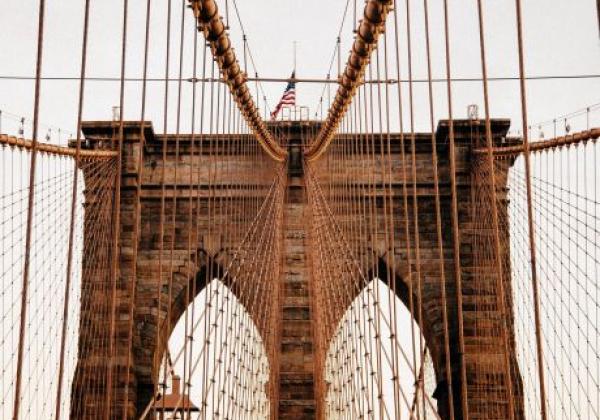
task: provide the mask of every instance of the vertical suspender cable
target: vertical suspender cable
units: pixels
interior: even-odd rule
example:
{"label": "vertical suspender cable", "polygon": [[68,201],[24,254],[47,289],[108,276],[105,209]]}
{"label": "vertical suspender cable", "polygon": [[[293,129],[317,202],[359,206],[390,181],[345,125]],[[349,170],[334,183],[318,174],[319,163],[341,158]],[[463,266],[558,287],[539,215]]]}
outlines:
{"label": "vertical suspender cable", "polygon": [[[199,246],[200,236],[200,212],[201,178],[200,169],[202,161],[203,145],[204,111],[204,98],[206,82],[205,83],[206,69],[206,63],[207,51],[206,44],[202,41],[203,54],[202,63],[202,83],[200,97],[200,113],[199,136],[198,156],[196,185],[197,189],[195,219],[196,217],[196,236]],[[197,287],[196,278],[193,279],[192,295],[195,299],[192,301],[191,316],[192,321],[194,324]],[[190,385],[188,395],[191,395],[191,386],[193,351],[193,346],[194,342],[192,338],[190,345],[190,361],[188,365],[188,377],[190,381]],[[196,88],[193,88],[193,95],[194,99],[192,105],[192,136],[195,137],[196,93]],[[198,277],[200,272],[201,256],[196,249],[198,265]],[[197,50],[198,33],[195,34],[195,44],[194,49],[196,58]],[[194,77],[196,77],[197,67],[196,59],[194,61]]]}
{"label": "vertical suspender cable", "polygon": [[482,0],[477,0],[479,27],[480,49],[482,73],[484,97],[485,119],[485,131],[487,150],[488,177],[490,178],[491,204],[494,254],[497,274],[498,288],[496,292],[499,296],[499,300],[502,336],[504,351],[505,384],[508,402],[509,418],[513,420],[515,415],[513,387],[510,365],[510,361],[508,331],[508,314],[506,308],[506,297],[504,287],[504,277],[503,272],[499,226],[499,218],[497,206],[497,197],[493,148],[490,113],[487,68],[485,46],[485,36]]}
{"label": "vertical suspender cable", "polygon": [[[163,106],[163,128],[162,151],[161,180],[161,192],[159,230],[159,253],[158,266],[157,287],[157,304],[158,308],[156,315],[157,336],[155,362],[159,378],[163,356],[160,351],[168,348],[168,344],[162,336],[163,323],[161,322],[163,283],[164,231],[165,227],[166,187],[166,171],[167,149],[168,144],[167,140],[168,120],[169,90],[171,38],[171,15],[172,13],[171,0],[167,0],[166,42],[165,69],[165,80]],[[166,392],[166,382],[168,367],[167,361],[165,359],[160,385],[163,397]],[[160,419],[164,418],[165,399],[161,397],[161,402]]]}
{"label": "vertical suspender cable", "polygon": [[[410,314],[413,319],[417,319],[414,313],[414,305],[412,289],[413,265],[413,259],[410,232],[410,223],[408,201],[408,180],[405,137],[404,132],[404,125],[402,99],[402,83],[397,83],[398,105],[398,117],[400,125],[400,153],[402,165],[402,184],[403,206],[404,230],[406,238],[408,275],[410,279],[409,285],[409,308]],[[392,12],[394,17],[394,31],[397,78],[401,80],[399,29],[397,8],[394,8]],[[411,336],[413,345],[412,348],[414,354],[415,350],[414,323],[411,321]],[[420,277],[420,255],[415,268],[414,274]],[[423,395],[423,383],[416,378],[418,385]],[[417,411],[417,418],[420,418],[420,413],[418,403],[414,403]],[[423,407],[426,405],[423,397]]]}
{"label": "vertical suspender cable", "polygon": [[522,9],[520,0],[515,0],[517,25],[520,87],[522,120],[525,173],[528,227],[530,254],[534,311],[537,358],[538,358],[538,375],[540,390],[540,404],[542,420],[547,420],[546,397],[546,392],[544,372],[545,367],[543,354],[539,289],[537,271],[536,250],[534,218],[532,201],[531,168],[529,141],[527,127],[528,121],[526,87],[525,82],[524,44],[523,37]]}
{"label": "vertical suspender cable", "polygon": [[39,11],[37,49],[36,72],[34,100],[34,108],[32,142],[31,156],[29,172],[29,185],[27,217],[24,263],[22,289],[21,293],[20,328],[17,358],[15,392],[13,414],[13,419],[18,420],[20,407],[21,393],[22,371],[24,355],[24,348],[26,337],[26,326],[30,263],[31,251],[33,216],[33,210],[35,194],[35,183],[37,152],[38,144],[37,138],[38,134],[40,99],[42,62],[43,58],[44,23],[45,11],[45,0],[40,0]]}
{"label": "vertical suspender cable", "polygon": [[[379,266],[375,260],[375,280],[370,281],[374,284],[373,308],[377,312],[377,316],[374,320],[374,332],[376,356],[377,382],[377,395],[379,410],[379,419],[384,420],[385,407],[383,397],[382,366],[382,352],[380,332],[380,312],[378,311],[379,297],[378,278],[379,280]],[[373,171],[370,178],[372,191],[371,226],[371,233],[372,249],[377,250],[378,225],[377,214],[377,182],[376,175]],[[373,91],[373,84],[369,84],[369,98],[370,104],[369,108],[370,124],[367,128],[370,137],[371,153],[369,157],[374,168],[376,164],[375,139],[375,117],[374,113],[375,101]],[[367,67],[370,79],[372,79],[372,71],[373,63],[370,61]],[[369,306],[370,304],[369,297],[370,293],[367,293],[367,300]],[[340,159],[340,169],[337,170],[341,172],[342,159]],[[367,282],[366,286],[368,291],[370,286]],[[376,59],[378,55],[376,51]]]}
{"label": "vertical suspender cable", "polygon": [[[177,228],[178,188],[179,176],[178,176],[180,149],[181,115],[182,85],[183,61],[183,57],[185,37],[185,12],[186,2],[182,0],[181,9],[180,29],[179,52],[179,65],[177,89],[176,121],[175,134],[175,150],[174,163],[172,193],[171,226],[171,236],[169,264],[169,298],[167,302],[167,316],[165,324],[164,337],[165,343],[168,343],[169,338],[172,326],[172,310],[174,267],[175,251],[177,236]],[[185,382],[183,387],[185,390]]]}
{"label": "vertical suspender cable", "polygon": [[[406,29],[408,78],[409,92],[408,96],[409,104],[410,126],[411,179],[412,193],[413,221],[415,256],[417,282],[417,312],[416,317],[414,311],[414,303],[410,302],[411,308],[411,314],[421,328],[423,324],[422,305],[422,274],[421,245],[419,214],[419,206],[417,188],[416,134],[415,132],[414,103],[413,58],[412,33],[410,14],[410,1],[406,0],[406,13],[407,25]],[[414,339],[414,323],[411,323],[413,345],[413,369],[415,377],[415,382],[418,382],[418,370],[416,367],[416,351]],[[419,331],[419,350],[418,354],[423,354],[423,334]],[[412,278],[409,287],[410,292],[409,299],[413,300],[414,288]],[[420,418],[419,405],[416,404],[417,418]],[[421,393],[425,396],[423,385],[421,382]]]}
{"label": "vertical suspender cable", "polygon": [[[388,264],[387,277],[388,275],[388,286],[391,291],[391,295],[389,295],[392,327],[390,342],[393,350],[398,339],[397,300],[398,295],[396,255],[395,249],[396,245],[394,210],[394,190],[392,170],[392,165],[390,123],[391,114],[390,109],[390,93],[388,84],[385,85],[386,101],[387,165],[387,173],[389,185],[390,203],[390,223],[391,235],[390,246],[387,251],[391,256],[391,260]],[[406,202],[406,185],[404,176],[403,181],[403,195],[401,203],[403,224],[405,231],[404,243],[407,255],[409,276],[412,271],[411,262],[411,252],[409,248],[408,220]],[[398,399],[401,387],[400,382],[398,353],[393,352],[393,378],[394,398]],[[387,78],[389,74],[388,47],[388,36],[387,31],[384,38],[384,55],[385,77]],[[403,134],[401,140],[400,145],[402,158],[404,155],[404,149]],[[401,414],[399,406],[395,405],[396,413],[396,417],[400,418]],[[403,127],[403,122],[401,116],[401,106],[399,106],[400,127]],[[405,163],[401,158],[402,169],[405,176]],[[398,92],[398,97],[400,100],[400,95]]]}
{"label": "vertical suspender cable", "polygon": [[447,300],[446,279],[444,257],[444,250],[442,232],[441,212],[437,142],[435,132],[432,75],[430,38],[429,23],[429,13],[428,0],[423,0],[424,12],[425,39],[426,47],[427,76],[429,111],[430,126],[431,132],[432,161],[434,192],[434,203],[435,209],[438,263],[440,274],[440,284],[442,309],[443,338],[445,358],[445,364],[448,398],[448,409],[451,420],[455,419],[452,379],[452,366],[450,356],[449,330]]}
{"label": "vertical suspender cable", "polygon": [[90,0],[85,0],[83,36],[81,58],[81,65],[79,85],[79,101],[78,106],[76,150],[74,159],[73,180],[71,200],[70,224],[68,241],[67,264],[63,309],[63,313],[58,373],[55,414],[55,418],[59,420],[61,412],[62,387],[64,375],[64,363],[69,310],[70,302],[70,288],[71,284],[75,223],[77,203],[76,204],[77,197],[81,144],[81,127],[84,97],[86,69],[89,20]]}
{"label": "vertical suspender cable", "polygon": [[462,419],[469,420],[465,351],[464,334],[462,286],[462,273],[460,253],[460,232],[458,214],[458,198],[457,194],[456,165],[455,133],[453,116],[451,70],[449,15],[448,10],[448,1],[444,0],[443,6],[444,10],[445,51],[446,61],[446,78],[448,110],[449,130],[449,150],[450,172],[451,196],[451,213],[452,223],[454,271],[456,287],[457,311],[460,374]]}
{"label": "vertical suspender cable", "polygon": [[132,361],[132,348],[134,321],[134,311],[137,283],[137,264],[139,237],[139,226],[141,222],[141,197],[144,163],[143,163],[145,143],[145,117],[146,107],[147,85],[148,58],[149,42],[150,22],[151,0],[147,0],[146,9],[144,55],[141,110],[140,127],[140,141],[137,159],[137,168],[135,203],[133,217],[134,230],[132,240],[132,268],[130,278],[129,301],[129,313],[127,333],[128,335],[127,346],[126,386],[124,412],[124,419],[127,414],[129,380]]}
{"label": "vertical suspender cable", "polygon": [[[195,272],[191,272],[193,262],[198,266],[199,260],[197,252],[192,247],[193,229],[193,198],[194,186],[193,181],[194,165],[194,161],[196,150],[195,122],[196,108],[196,83],[192,83],[191,111],[191,130],[190,153],[190,166],[188,186],[188,222],[187,254],[190,259],[188,271],[188,276],[185,288],[186,301],[184,315],[184,344],[183,377],[183,388],[182,395],[186,395],[186,385],[188,389],[187,395],[191,395],[191,360],[193,337],[193,329],[190,337],[189,323],[189,311],[192,315],[192,327],[193,323],[194,306],[189,310],[190,300],[195,301],[196,288],[195,281]],[[192,66],[193,64],[193,77],[196,81],[197,74],[198,32],[194,29]],[[187,416],[191,417],[191,404],[183,404],[183,412],[187,411]],[[188,358],[188,339],[189,341],[189,352],[190,356]],[[190,290],[190,281],[193,287]]]}
{"label": "vertical suspender cable", "polygon": [[[206,237],[210,239],[213,227],[212,210],[212,201],[213,187],[212,182],[214,141],[214,96],[215,84],[214,80],[216,63],[211,59],[210,97],[209,128],[207,167],[207,224]],[[204,316],[204,329],[203,346],[207,349],[202,354],[203,377],[202,382],[202,394],[203,396],[208,385],[208,378],[206,374],[209,368],[209,360],[208,356],[210,345],[210,336],[206,335],[211,325],[212,309],[212,289],[215,282],[213,282],[213,264],[211,260],[205,271],[205,290],[208,289],[205,293],[204,307],[208,309],[208,316]],[[204,396],[201,402],[201,416],[202,420],[206,419],[206,412],[208,405]],[[206,248],[207,260],[210,258],[209,253],[209,249]]]}
{"label": "vertical suspender cable", "polygon": [[[109,334],[109,359],[108,374],[106,394],[106,409],[105,416],[106,420],[110,419],[111,413],[113,378],[114,374],[113,367],[115,355],[116,327],[116,313],[117,307],[116,303],[117,295],[119,251],[120,221],[120,196],[122,165],[122,152],[124,128],[124,102],[125,80],[126,50],[127,32],[128,0],[124,0],[123,7],[123,24],[121,60],[119,126],[117,150],[117,173],[116,177],[112,220],[113,226],[111,265],[111,286],[112,290],[110,323]],[[125,416],[127,412],[126,407],[128,402],[125,402],[123,410]],[[128,391],[126,383],[126,393]]]}
{"label": "vertical suspender cable", "polygon": [[[395,233],[393,207],[394,198],[391,165],[390,106],[390,98],[389,85],[385,82],[384,87],[385,103],[385,131],[382,123],[380,129],[382,134],[380,138],[380,151],[382,171],[382,177],[381,182],[383,187],[386,252],[389,256],[386,265],[388,308],[390,320],[389,330],[390,334],[391,359],[394,405],[394,412],[396,419],[401,417],[398,381],[398,356],[395,344],[397,335],[396,284]],[[388,36],[386,31],[382,34],[383,46],[383,63],[385,79],[389,78],[388,65]],[[378,52],[377,66],[378,90],[380,90],[379,54]],[[381,97],[379,100],[381,109]]]}

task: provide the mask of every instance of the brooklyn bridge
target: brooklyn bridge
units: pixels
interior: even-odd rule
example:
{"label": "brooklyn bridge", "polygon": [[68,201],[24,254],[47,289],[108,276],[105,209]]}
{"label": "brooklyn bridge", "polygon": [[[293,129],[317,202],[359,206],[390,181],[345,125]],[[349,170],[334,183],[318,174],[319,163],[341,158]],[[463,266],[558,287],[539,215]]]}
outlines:
{"label": "brooklyn bridge", "polygon": [[[316,1],[262,1],[250,6],[241,0],[37,1],[27,6],[12,0],[0,6],[0,40],[0,415],[8,419],[511,419],[600,419],[600,179],[599,162],[600,111],[600,51],[596,3],[560,6],[558,2],[414,0]],[[289,45],[283,58],[278,43],[297,21],[312,38]],[[263,55],[267,74],[285,60],[289,73],[266,77],[256,69]],[[304,77],[311,61],[328,71],[324,77]],[[261,29],[271,42],[254,41],[251,29]],[[46,125],[59,117],[71,130]],[[317,101],[313,108],[303,103],[308,91]],[[321,62],[321,42],[326,43],[326,62]]]}

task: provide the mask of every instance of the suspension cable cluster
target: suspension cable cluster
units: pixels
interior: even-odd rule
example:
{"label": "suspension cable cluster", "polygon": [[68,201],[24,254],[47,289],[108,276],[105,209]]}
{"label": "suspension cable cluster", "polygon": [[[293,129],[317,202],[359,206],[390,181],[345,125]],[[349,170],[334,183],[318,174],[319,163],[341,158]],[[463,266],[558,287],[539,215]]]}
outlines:
{"label": "suspension cable cluster", "polygon": [[357,30],[357,34],[344,72],[339,81],[340,85],[328,113],[327,118],[318,134],[305,153],[307,160],[315,160],[323,153],[331,141],[349,106],[362,79],[372,51],[376,47],[379,36],[385,31],[386,18],[393,4],[393,0],[370,0],[365,4],[364,17]]}
{"label": "suspension cable cluster", "polygon": [[198,22],[198,29],[204,33],[206,39],[210,44],[212,53],[217,62],[224,80],[227,84],[243,115],[249,125],[255,133],[259,142],[270,157],[278,161],[284,161],[286,153],[279,145],[267,128],[253,100],[251,92],[246,82],[248,77],[242,70],[237,60],[224,24],[218,10],[218,6],[214,0],[190,0],[190,5]]}

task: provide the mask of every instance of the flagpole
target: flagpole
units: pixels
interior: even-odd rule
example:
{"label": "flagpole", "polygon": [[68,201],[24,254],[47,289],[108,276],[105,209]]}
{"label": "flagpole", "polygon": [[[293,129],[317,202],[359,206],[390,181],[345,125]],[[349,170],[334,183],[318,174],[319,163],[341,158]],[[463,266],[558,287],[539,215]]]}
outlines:
{"label": "flagpole", "polygon": [[297,61],[296,57],[297,55],[297,41],[293,41],[293,65],[294,63],[293,69],[295,74],[296,69],[296,65]]}

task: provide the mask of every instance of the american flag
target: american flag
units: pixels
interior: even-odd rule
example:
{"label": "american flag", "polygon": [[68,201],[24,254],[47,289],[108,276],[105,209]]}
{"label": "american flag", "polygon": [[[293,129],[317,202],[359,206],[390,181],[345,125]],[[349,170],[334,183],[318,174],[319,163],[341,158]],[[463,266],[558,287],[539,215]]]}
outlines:
{"label": "american flag", "polygon": [[271,119],[274,120],[276,119],[278,114],[283,106],[287,105],[296,106],[296,101],[295,82],[293,81],[295,78],[295,72],[291,74],[291,79],[286,88],[280,100],[275,109],[271,114]]}

